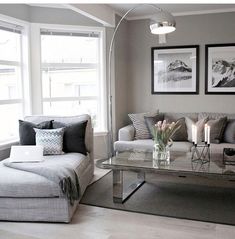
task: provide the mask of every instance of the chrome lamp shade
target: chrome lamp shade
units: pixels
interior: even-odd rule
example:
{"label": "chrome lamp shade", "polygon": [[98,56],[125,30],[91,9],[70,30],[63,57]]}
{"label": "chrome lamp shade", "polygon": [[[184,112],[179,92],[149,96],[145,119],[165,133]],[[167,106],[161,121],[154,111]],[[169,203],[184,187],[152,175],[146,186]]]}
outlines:
{"label": "chrome lamp shade", "polygon": [[165,11],[160,11],[150,19],[150,29],[152,34],[165,34],[170,33],[174,31],[175,31],[176,27],[176,23],[174,17],[169,13]]}

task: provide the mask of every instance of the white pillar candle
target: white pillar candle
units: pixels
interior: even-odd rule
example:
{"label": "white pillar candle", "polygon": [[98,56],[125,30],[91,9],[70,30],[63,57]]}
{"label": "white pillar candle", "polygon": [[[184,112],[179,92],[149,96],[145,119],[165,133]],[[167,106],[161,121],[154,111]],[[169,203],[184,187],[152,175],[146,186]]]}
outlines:
{"label": "white pillar candle", "polygon": [[194,144],[195,140],[195,127],[196,126],[192,125],[192,141]]}
{"label": "white pillar candle", "polygon": [[207,129],[207,143],[210,144],[210,126],[208,126]]}
{"label": "white pillar candle", "polygon": [[195,126],[195,144],[197,144],[197,126]]}
{"label": "white pillar candle", "polygon": [[204,131],[204,141],[207,142],[208,140],[208,126],[209,125],[205,124]]}

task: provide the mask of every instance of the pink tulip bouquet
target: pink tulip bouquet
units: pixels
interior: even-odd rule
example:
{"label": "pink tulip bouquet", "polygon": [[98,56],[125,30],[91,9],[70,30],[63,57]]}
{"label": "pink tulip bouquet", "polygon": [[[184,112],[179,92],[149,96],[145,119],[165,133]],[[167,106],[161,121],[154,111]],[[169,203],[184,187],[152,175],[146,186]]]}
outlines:
{"label": "pink tulip bouquet", "polygon": [[171,138],[174,134],[180,127],[179,123],[178,122],[166,123],[166,120],[162,121],[159,121],[154,125],[153,130],[152,129],[154,142],[157,146],[158,144],[159,150],[163,151],[167,146],[171,146],[173,142]]}

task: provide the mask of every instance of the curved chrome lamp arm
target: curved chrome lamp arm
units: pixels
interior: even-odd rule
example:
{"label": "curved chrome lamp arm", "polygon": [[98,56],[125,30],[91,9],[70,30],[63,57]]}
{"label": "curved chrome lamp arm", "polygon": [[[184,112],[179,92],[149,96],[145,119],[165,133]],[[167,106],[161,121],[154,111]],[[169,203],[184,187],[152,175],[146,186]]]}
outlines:
{"label": "curved chrome lamp arm", "polygon": [[115,37],[120,25],[127,15],[134,10],[144,5],[150,6],[154,8],[158,11],[163,11],[163,9],[152,4],[140,4],[128,10],[122,17],[117,24],[114,30],[111,40],[109,50],[109,55],[108,59],[109,63],[108,67],[109,69],[108,79],[109,89],[109,120],[108,124],[109,134],[109,153],[108,157],[110,157],[114,155],[113,144],[113,121],[112,102],[112,87],[111,74],[112,76],[111,69],[111,61],[113,45]]}

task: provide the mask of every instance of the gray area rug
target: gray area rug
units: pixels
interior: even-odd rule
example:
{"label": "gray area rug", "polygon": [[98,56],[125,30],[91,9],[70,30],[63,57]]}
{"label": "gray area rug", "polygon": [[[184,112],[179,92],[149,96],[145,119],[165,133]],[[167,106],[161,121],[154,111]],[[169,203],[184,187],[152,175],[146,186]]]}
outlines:
{"label": "gray area rug", "polygon": [[[225,224],[235,225],[235,190],[230,188],[226,188],[212,187],[197,185],[157,181],[155,175],[146,175],[146,183],[140,188],[123,204],[113,203],[112,194],[112,173],[110,172],[102,178],[89,186],[86,191],[80,203],[83,204],[107,208],[142,213],[185,219],[197,220],[202,221]],[[127,181],[133,180],[133,174],[129,173],[125,176]]]}

